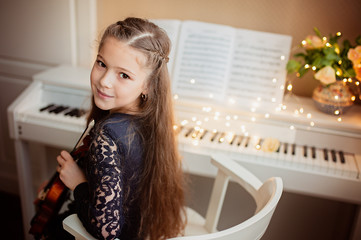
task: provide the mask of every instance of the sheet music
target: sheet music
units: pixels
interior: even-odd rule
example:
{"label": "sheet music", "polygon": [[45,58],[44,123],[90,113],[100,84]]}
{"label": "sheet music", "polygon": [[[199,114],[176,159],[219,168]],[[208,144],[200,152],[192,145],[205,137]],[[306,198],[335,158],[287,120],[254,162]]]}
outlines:
{"label": "sheet music", "polygon": [[[195,21],[163,20],[154,22],[165,29],[170,37],[177,44],[173,44],[174,65],[171,71],[173,92],[179,96],[180,101],[185,101],[229,105],[233,108],[248,108],[258,106],[268,110],[270,107],[277,106],[282,103],[286,73],[286,66],[291,45],[291,36],[234,28],[229,26]],[[176,38],[177,29],[180,29]]]}
{"label": "sheet music", "polygon": [[284,91],[282,87],[285,81],[286,74],[285,69],[289,53],[291,42],[291,37],[283,35],[253,31],[249,30],[238,29],[236,33],[231,71],[228,86],[226,92],[226,96],[233,99],[236,105],[245,105],[250,106],[250,103],[263,101],[262,106],[265,103],[273,103],[277,105],[282,102],[283,93]]}
{"label": "sheet music", "polygon": [[208,99],[223,100],[225,88],[227,87],[227,83],[234,36],[234,32],[232,28],[214,24],[205,23],[190,21],[186,21],[183,25],[181,29],[175,69],[173,76],[174,81],[173,84],[174,92],[179,95],[193,98]]}

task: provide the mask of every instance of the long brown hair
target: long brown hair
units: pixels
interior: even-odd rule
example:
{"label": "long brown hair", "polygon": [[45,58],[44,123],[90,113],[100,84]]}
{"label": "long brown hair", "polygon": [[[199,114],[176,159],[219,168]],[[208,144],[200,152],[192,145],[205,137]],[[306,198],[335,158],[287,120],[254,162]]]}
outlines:
{"label": "long brown hair", "polygon": [[[110,25],[105,31],[99,45],[100,51],[106,38],[113,37],[144,53],[147,59],[147,67],[153,70],[147,80],[147,96],[140,97],[140,111],[135,115],[140,124],[140,132],[144,141],[144,163],[138,189],[141,217],[139,234],[140,238],[159,239],[164,239],[177,236],[182,233],[185,225],[184,202],[185,202],[184,191],[185,183],[173,129],[174,122],[170,80],[167,65],[171,44],[169,39],[165,32],[154,24],[144,19],[134,18],[129,18]],[[96,106],[93,99],[92,108],[88,120],[94,119],[98,121],[108,115],[110,111],[103,111]]]}

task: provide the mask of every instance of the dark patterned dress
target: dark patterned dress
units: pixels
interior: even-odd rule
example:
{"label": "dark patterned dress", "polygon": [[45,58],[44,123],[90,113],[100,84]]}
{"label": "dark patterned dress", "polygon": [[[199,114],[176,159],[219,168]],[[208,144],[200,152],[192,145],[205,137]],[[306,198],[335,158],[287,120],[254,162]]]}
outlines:
{"label": "dark patterned dress", "polygon": [[91,132],[91,140],[88,156],[78,161],[78,163],[84,170],[88,182],[80,184],[74,189],[75,210],[84,226],[88,232],[98,239],[137,239],[137,234],[139,229],[140,217],[138,199],[136,192],[140,171],[142,167],[143,146],[141,138],[138,132],[138,127],[131,115],[116,113],[111,115],[103,121],[95,126]]}

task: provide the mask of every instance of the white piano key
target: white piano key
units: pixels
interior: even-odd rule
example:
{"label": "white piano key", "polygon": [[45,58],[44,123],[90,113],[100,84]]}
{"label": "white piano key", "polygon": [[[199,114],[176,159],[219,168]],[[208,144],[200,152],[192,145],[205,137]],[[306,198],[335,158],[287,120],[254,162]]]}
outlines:
{"label": "white piano key", "polygon": [[323,155],[322,153],[323,159],[322,163],[323,167],[323,172],[327,173],[331,173],[331,171],[329,171],[330,165],[330,163],[328,162],[332,161],[330,154],[330,152],[326,149],[322,149]]}
{"label": "white piano key", "polygon": [[341,156],[339,152],[340,151],[335,151],[336,159],[337,159],[335,165],[336,163],[336,169],[335,167],[336,175],[341,176],[345,175],[344,174],[345,169],[346,171],[346,166],[343,162],[342,164],[341,157]]}
{"label": "white piano key", "polygon": [[342,170],[342,176],[347,177],[351,177],[352,175],[351,162],[355,160],[349,159],[347,159],[347,154],[344,153],[344,163],[342,164],[343,170],[342,168],[343,172]]}
{"label": "white piano key", "polygon": [[303,157],[301,159],[301,163],[304,167],[304,169],[308,169],[308,166],[312,166],[312,163],[310,155],[311,155],[311,148],[308,146],[304,145],[303,147],[302,145],[302,155]]}
{"label": "white piano key", "polygon": [[295,156],[293,160],[294,160],[293,166],[298,167],[302,168],[301,167],[303,161],[304,155],[304,153],[303,146],[296,146],[296,152]]}
{"label": "white piano key", "polygon": [[354,155],[352,154],[345,153],[344,156],[345,156],[345,160],[347,164],[349,167],[349,177],[353,178],[357,178],[358,174],[356,163],[356,160]]}
{"label": "white piano key", "polygon": [[256,153],[258,162],[266,164],[276,164],[277,161],[278,160],[272,157],[271,157],[269,153],[262,150],[261,147],[262,139],[258,138],[259,139],[255,139],[252,144],[252,148],[255,155]]}
{"label": "white piano key", "polygon": [[327,166],[325,162],[323,154],[323,150],[319,149],[316,149],[316,159],[314,159],[313,170],[317,172],[327,172]]}
{"label": "white piano key", "polygon": [[333,175],[341,175],[338,170],[338,168],[339,166],[338,165],[339,159],[337,156],[337,154],[333,151],[335,150],[330,150],[330,152],[329,157],[330,155],[329,164],[329,173]]}
{"label": "white piano key", "polygon": [[280,146],[278,150],[277,149],[278,157],[281,161],[282,161],[286,160],[283,158],[285,158],[284,151],[285,147],[284,142],[283,144],[281,141]]}
{"label": "white piano key", "polygon": [[312,147],[308,146],[303,146],[304,154],[303,162],[305,166],[305,169],[308,170],[312,170],[314,164],[314,160],[316,160],[312,158]]}
{"label": "white piano key", "polygon": [[292,166],[294,163],[294,155],[292,153],[292,144],[284,144],[284,149],[280,154],[284,155],[283,156],[283,158],[282,158],[287,165]]}

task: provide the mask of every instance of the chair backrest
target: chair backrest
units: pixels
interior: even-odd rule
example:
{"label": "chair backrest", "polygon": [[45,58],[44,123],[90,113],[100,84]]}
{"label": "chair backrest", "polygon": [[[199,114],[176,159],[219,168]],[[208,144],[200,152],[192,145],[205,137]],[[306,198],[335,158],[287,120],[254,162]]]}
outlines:
{"label": "chair backrest", "polygon": [[[204,235],[179,237],[172,239],[187,240],[209,240],[213,239],[236,240],[248,240],[260,239],[265,232],[269,224],[274,211],[281,197],[283,189],[283,183],[281,178],[275,177],[269,179],[263,183],[254,175],[242,166],[225,155],[219,155],[221,154],[212,156],[211,162],[218,168],[218,172],[214,184],[209,205],[206,215],[205,227],[209,233]],[[257,208],[253,216],[239,224],[227,229],[217,232],[216,230],[228,183],[230,179],[231,179],[239,184],[254,198]]]}

